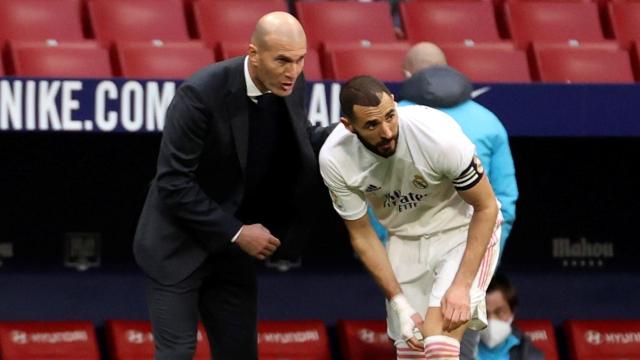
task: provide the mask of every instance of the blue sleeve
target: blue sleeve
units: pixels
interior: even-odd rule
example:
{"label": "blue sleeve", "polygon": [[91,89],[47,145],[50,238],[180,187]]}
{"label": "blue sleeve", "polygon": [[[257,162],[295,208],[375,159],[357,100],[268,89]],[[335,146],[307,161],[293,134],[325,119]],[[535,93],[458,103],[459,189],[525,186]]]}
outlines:
{"label": "blue sleeve", "polygon": [[501,245],[501,254],[505,245],[515,219],[516,213],[516,201],[518,198],[518,191],[513,160],[509,145],[507,133],[505,129],[500,124],[500,130],[494,136],[492,140],[493,146],[492,160],[490,166],[489,173],[489,178],[496,196],[501,204],[501,211],[504,218],[504,222],[502,228]]}
{"label": "blue sleeve", "polygon": [[371,208],[369,206],[367,211],[371,224],[375,231],[378,237],[384,245],[386,243],[388,236],[388,231],[379,221]]}

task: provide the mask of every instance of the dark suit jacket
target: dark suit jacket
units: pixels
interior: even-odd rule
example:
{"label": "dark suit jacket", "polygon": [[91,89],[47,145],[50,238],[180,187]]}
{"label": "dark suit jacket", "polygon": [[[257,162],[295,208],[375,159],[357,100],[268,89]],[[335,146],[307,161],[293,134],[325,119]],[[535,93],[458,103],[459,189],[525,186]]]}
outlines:
{"label": "dark suit jacket", "polygon": [[[147,275],[164,284],[176,283],[190,274],[211,254],[215,254],[230,246],[235,246],[230,241],[243,224],[233,216],[243,199],[248,149],[248,101],[244,72],[244,57],[240,57],[207,66],[181,84],[167,112],[155,177],[150,186],[137,228],[134,243],[135,259]],[[285,98],[301,162],[300,172],[290,185],[296,187],[292,191],[299,200],[317,175],[317,165],[310,138],[326,138],[327,131],[315,131],[309,127],[304,108],[305,79],[300,75],[291,95]],[[299,210],[291,209],[282,215],[301,214]]]}

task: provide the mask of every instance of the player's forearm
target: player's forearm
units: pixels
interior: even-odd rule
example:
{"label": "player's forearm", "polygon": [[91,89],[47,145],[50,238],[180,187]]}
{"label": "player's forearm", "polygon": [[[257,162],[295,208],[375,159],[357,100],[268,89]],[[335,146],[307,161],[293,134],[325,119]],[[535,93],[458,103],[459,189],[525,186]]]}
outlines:
{"label": "player's forearm", "polygon": [[383,292],[386,298],[391,299],[402,291],[396,279],[383,246],[377,238],[369,239],[361,237],[352,237],[351,242],[353,247],[363,263]]}
{"label": "player's forearm", "polygon": [[475,210],[470,222],[466,247],[461,264],[454,279],[454,283],[467,287],[471,287],[492,237],[498,214],[498,206],[494,205],[479,210]]}

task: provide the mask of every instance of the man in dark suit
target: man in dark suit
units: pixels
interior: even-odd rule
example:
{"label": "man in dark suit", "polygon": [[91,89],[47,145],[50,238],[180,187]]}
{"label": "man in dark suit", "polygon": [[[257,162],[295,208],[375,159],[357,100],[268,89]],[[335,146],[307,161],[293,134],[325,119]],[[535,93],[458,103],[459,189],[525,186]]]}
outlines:
{"label": "man in dark suit", "polygon": [[[148,302],[156,348],[156,359],[191,359],[195,350],[197,322],[202,319],[211,345],[212,357],[217,360],[257,359],[256,312],[256,261],[268,258],[284,243],[279,251],[290,252],[297,247],[284,241],[300,212],[303,197],[315,180],[317,165],[311,142],[316,137],[321,140],[326,133],[310,128],[304,112],[304,78],[301,74],[307,49],[305,34],[299,22],[288,13],[276,12],[266,15],[258,21],[246,56],[232,59],[211,65],[199,71],[180,86],[167,112],[155,177],[151,184],[137,229],[134,246],[136,260],[148,277]],[[287,209],[285,215],[274,210]]]}

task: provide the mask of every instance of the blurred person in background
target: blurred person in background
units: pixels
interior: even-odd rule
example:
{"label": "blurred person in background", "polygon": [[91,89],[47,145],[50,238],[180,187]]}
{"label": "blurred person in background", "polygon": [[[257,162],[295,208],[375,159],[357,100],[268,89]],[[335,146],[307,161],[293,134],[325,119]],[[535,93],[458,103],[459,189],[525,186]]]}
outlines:
{"label": "blurred person in background", "polygon": [[480,340],[477,360],[543,360],[544,356],[542,352],[533,346],[531,339],[513,325],[513,321],[518,303],[517,290],[503,273],[496,273],[488,286],[486,300],[488,323],[488,327],[480,332]]}

